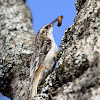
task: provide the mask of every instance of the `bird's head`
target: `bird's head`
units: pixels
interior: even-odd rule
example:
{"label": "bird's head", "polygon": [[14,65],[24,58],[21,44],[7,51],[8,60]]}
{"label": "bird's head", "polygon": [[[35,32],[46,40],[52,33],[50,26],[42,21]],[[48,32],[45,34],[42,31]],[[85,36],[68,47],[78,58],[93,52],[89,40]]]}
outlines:
{"label": "bird's head", "polygon": [[40,34],[43,35],[50,37],[53,33],[53,27],[57,20],[56,18],[52,23],[48,24],[43,26],[39,31]]}
{"label": "bird's head", "polygon": [[57,24],[58,28],[60,25],[61,27],[62,21],[63,16],[58,16],[58,18],[56,19],[51,23],[43,26],[39,31],[37,35],[38,36],[43,35],[41,36],[45,36],[51,39],[52,41],[53,37],[53,28],[54,24],[58,21],[58,26]]}

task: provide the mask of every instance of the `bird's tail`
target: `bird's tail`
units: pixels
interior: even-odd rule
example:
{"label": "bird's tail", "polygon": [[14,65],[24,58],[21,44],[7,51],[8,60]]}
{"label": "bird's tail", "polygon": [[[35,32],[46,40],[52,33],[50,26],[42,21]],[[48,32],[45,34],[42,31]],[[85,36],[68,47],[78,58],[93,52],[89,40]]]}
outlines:
{"label": "bird's tail", "polygon": [[30,95],[30,99],[28,100],[33,100],[33,99],[37,94],[37,88],[39,84],[40,82],[41,84],[42,79],[40,79],[44,76],[42,76],[42,72],[45,67],[45,65],[44,67],[43,65],[39,67],[35,74],[33,81],[31,90]]}
{"label": "bird's tail", "polygon": [[30,99],[28,100],[32,100],[35,95],[36,97],[37,93],[38,81],[38,79],[37,79],[33,81],[32,87],[30,95]]}

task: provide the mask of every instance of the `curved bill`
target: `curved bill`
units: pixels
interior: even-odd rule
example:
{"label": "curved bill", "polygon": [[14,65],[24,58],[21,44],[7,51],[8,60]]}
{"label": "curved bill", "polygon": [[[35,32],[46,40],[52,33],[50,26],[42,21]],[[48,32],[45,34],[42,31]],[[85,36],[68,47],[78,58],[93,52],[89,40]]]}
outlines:
{"label": "curved bill", "polygon": [[51,23],[50,23],[53,27],[56,22],[58,20],[56,19]]}

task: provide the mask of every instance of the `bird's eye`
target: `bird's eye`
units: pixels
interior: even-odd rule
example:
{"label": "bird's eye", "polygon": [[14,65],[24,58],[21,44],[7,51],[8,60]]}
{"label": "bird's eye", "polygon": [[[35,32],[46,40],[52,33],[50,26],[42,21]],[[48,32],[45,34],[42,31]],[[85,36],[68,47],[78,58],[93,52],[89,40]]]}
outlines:
{"label": "bird's eye", "polygon": [[45,29],[48,29],[48,26],[45,26]]}

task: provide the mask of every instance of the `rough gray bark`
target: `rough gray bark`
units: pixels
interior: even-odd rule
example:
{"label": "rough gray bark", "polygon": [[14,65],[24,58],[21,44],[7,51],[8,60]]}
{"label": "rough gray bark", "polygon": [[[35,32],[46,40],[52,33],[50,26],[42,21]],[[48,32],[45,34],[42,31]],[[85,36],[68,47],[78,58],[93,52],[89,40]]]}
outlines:
{"label": "rough gray bark", "polygon": [[30,58],[33,52],[34,45],[34,41],[35,35],[32,26],[32,18],[30,10],[26,4],[25,5],[25,0],[0,0],[0,91],[3,95],[7,96],[13,100],[28,100],[29,92],[29,66]]}
{"label": "rough gray bark", "polygon": [[44,100],[48,99],[47,98],[51,100],[100,100],[100,1],[98,0],[77,0],[76,5],[77,13],[75,18],[74,23],[71,27],[66,30],[65,33],[64,37],[62,38],[62,42],[60,46],[62,49],[63,50],[59,52],[57,56],[59,60],[58,61],[58,66],[54,71],[53,73],[49,75],[42,86],[40,86],[38,93],[39,91],[39,93],[35,99],[36,100],[40,99],[41,98]]}

